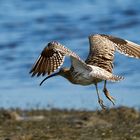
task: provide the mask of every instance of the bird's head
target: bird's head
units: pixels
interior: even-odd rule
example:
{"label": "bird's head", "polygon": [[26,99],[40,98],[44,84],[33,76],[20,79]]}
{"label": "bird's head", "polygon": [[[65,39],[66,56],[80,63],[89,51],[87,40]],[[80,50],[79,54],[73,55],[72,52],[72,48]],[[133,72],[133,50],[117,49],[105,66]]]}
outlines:
{"label": "bird's head", "polygon": [[62,68],[57,72],[48,76],[43,80],[42,81],[40,84],[40,87],[43,83],[43,82],[52,77],[60,75],[64,77],[66,77],[66,76],[69,71],[69,69],[64,67]]}

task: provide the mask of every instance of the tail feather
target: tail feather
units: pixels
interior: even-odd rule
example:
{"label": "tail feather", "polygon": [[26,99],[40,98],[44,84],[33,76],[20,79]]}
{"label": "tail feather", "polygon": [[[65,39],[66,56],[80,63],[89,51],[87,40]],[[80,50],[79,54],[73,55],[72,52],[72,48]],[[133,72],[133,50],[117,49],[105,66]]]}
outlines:
{"label": "tail feather", "polygon": [[114,82],[118,81],[118,82],[124,79],[124,77],[122,76],[113,75],[110,79],[110,81]]}

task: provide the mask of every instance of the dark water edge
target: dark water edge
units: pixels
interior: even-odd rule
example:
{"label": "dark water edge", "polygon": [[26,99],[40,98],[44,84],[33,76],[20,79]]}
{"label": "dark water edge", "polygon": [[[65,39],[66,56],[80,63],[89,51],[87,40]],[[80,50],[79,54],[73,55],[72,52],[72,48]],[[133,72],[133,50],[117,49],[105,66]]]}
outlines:
{"label": "dark water edge", "polygon": [[[23,109],[40,108],[45,108],[76,109],[83,109],[94,110],[99,107],[97,101],[96,91],[94,86],[84,87],[72,85],[64,79],[59,77],[49,80],[41,87],[38,86],[40,82],[43,78],[30,78],[29,72],[34,62],[44,47],[49,41],[56,40],[60,42],[78,54],[82,58],[85,60],[88,54],[89,45],[88,42],[88,37],[90,34],[99,33],[109,34],[121,37],[135,42],[140,44],[140,1],[128,0],[115,0],[111,3],[110,0],[86,0],[88,1],[80,0],[75,1],[73,0],[69,0],[69,2],[62,0],[59,1],[55,0],[42,0],[38,1],[32,0],[29,1],[25,0],[1,0],[0,7],[0,66],[1,64],[0,73],[0,107],[7,108],[19,108]],[[140,60],[123,57],[122,55],[116,54],[115,67],[114,73],[125,77],[125,80],[119,83],[113,84],[109,83],[108,87],[110,92],[116,99],[116,106],[123,105],[139,108],[140,104],[140,64]],[[102,94],[105,104],[111,108],[111,103],[106,100]],[[69,61],[67,58],[65,65],[69,66]],[[100,91],[102,93],[102,85],[99,85]]]}
{"label": "dark water edge", "polygon": [[87,111],[63,110],[53,109],[49,111],[47,110],[25,110],[15,109],[10,110],[0,109],[0,139],[5,140],[47,140],[45,139],[52,140],[79,140],[106,140],[140,140],[140,112],[132,108],[124,107],[117,107],[119,108],[114,108],[104,111],[98,111],[100,110],[92,111]]}

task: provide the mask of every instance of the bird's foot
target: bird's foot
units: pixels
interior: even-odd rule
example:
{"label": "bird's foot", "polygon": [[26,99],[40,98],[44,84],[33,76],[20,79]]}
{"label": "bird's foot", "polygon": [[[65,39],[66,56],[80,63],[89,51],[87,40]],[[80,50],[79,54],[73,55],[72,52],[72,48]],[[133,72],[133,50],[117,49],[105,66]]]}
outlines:
{"label": "bird's foot", "polygon": [[106,107],[103,103],[103,101],[100,97],[98,100],[99,105],[100,103],[101,108],[105,110],[106,108]]}
{"label": "bird's foot", "polygon": [[103,91],[106,97],[111,101],[114,106],[115,104],[115,98],[112,97],[112,95],[111,97],[109,92],[106,87],[105,89],[104,87]]}

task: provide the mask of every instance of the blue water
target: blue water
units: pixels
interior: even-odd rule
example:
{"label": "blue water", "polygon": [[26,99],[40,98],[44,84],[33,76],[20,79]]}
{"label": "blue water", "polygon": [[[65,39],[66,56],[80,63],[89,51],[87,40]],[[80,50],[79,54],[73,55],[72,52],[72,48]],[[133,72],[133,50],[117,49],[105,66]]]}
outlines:
{"label": "blue water", "polygon": [[[49,79],[41,88],[39,84],[44,77],[36,78],[31,78],[29,74],[32,65],[48,41],[57,40],[81,56],[81,58],[86,59],[89,47],[88,40],[88,35],[96,33],[101,33],[115,35],[135,42],[140,44],[140,1],[128,0],[116,0],[112,1],[108,0],[71,0],[67,1],[63,0],[21,0],[1,0],[0,3],[0,66],[1,64],[0,73],[0,107],[9,108],[20,108],[24,109],[35,108],[46,108],[87,109],[91,110],[100,108],[97,102],[97,97],[94,85],[85,87],[81,86],[73,85],[61,77]],[[125,105],[132,107],[140,107],[140,60],[129,58],[116,54],[115,67],[114,71],[116,74],[125,76],[125,80],[119,83],[114,83],[116,84],[109,83],[108,86],[112,96],[116,97],[116,106]],[[110,107],[113,105],[106,99],[102,93],[104,103]],[[100,91],[101,93],[103,84],[99,85]],[[69,60],[66,61],[65,65],[69,65]]]}

